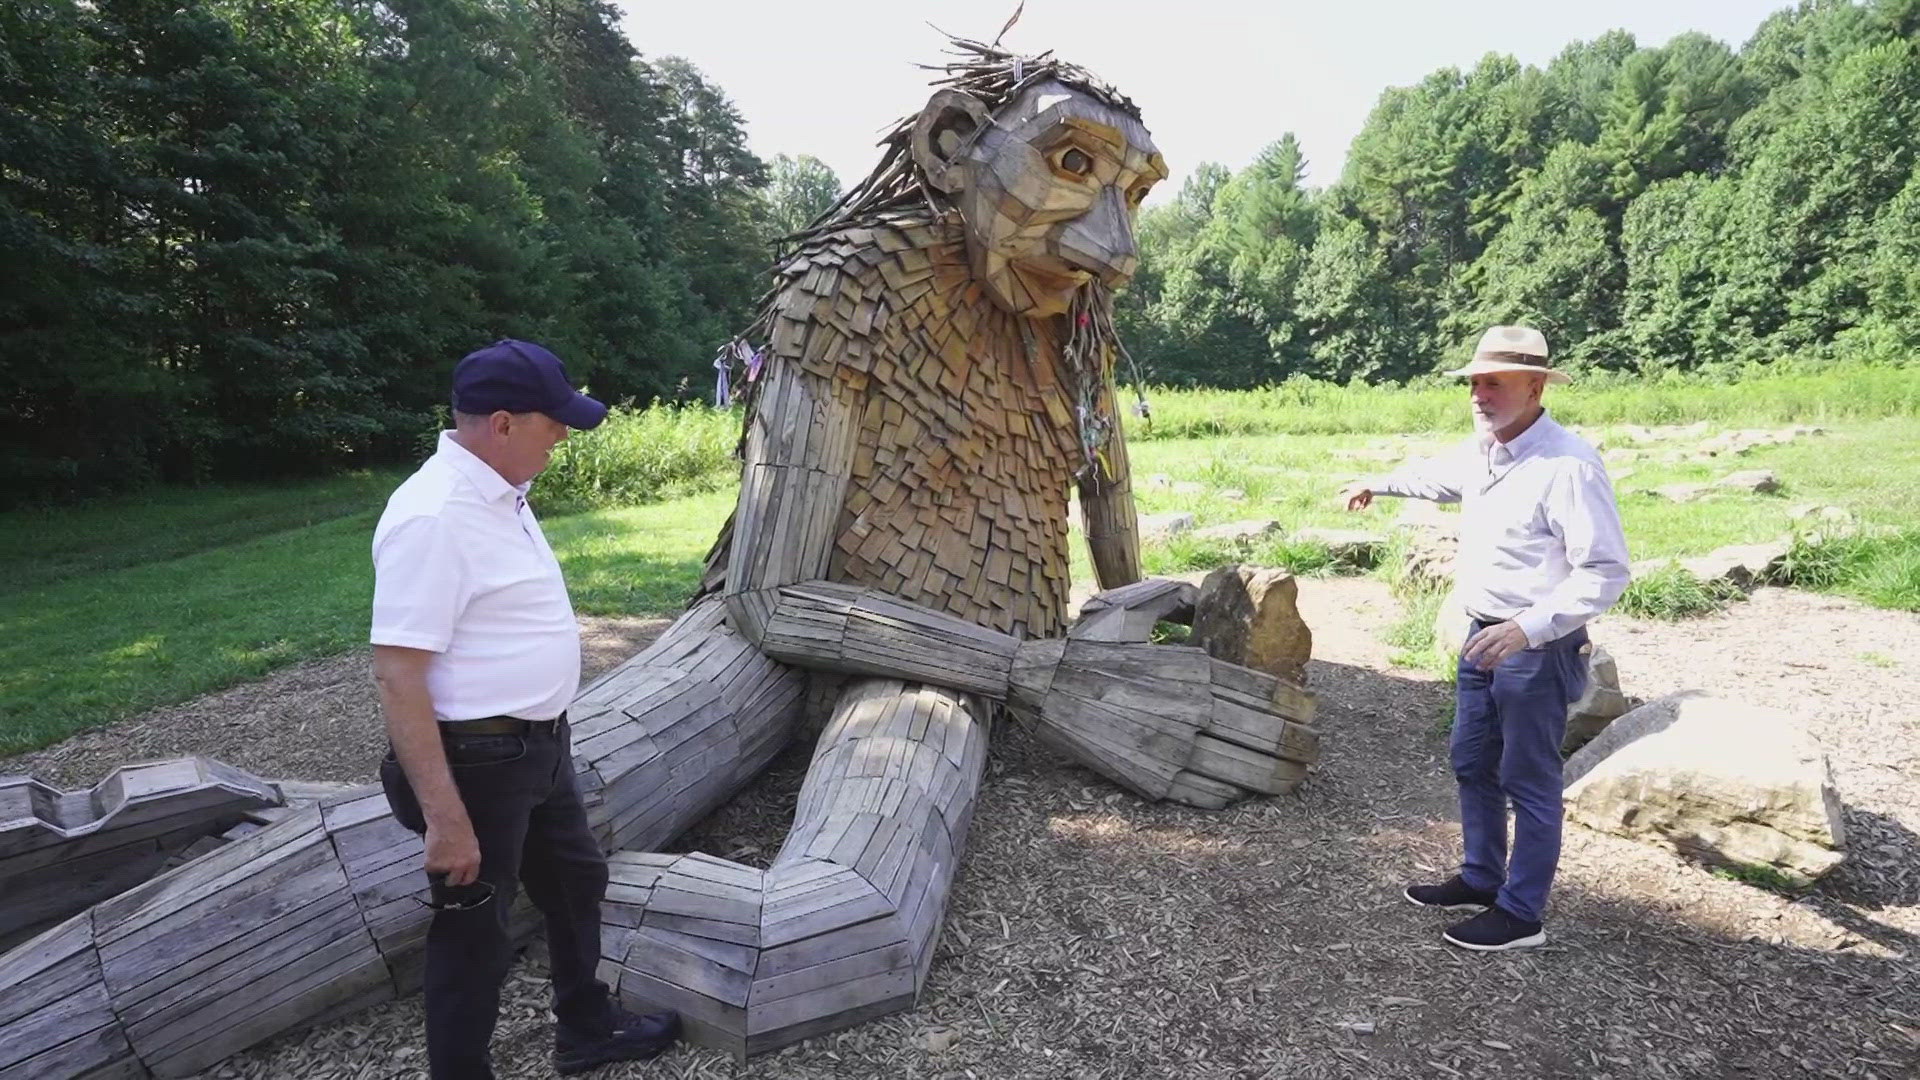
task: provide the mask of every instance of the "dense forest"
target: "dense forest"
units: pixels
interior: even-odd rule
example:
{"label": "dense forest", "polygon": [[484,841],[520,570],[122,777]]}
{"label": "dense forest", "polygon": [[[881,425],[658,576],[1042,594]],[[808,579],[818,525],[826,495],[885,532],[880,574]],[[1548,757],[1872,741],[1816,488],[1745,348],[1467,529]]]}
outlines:
{"label": "dense forest", "polygon": [[[680,58],[646,56],[622,32],[610,0],[6,0],[0,13],[0,421],[0,505],[160,481],[280,475],[408,457],[431,426],[453,360],[475,345],[506,334],[550,343],[594,391],[610,399],[697,396],[710,384],[713,351],[748,320],[773,243],[837,195],[836,177],[813,158],[755,158],[725,92]],[[1121,301],[1124,332],[1152,381],[1240,388],[1290,378],[1397,380],[1436,369],[1492,321],[1534,321],[1575,366],[1693,370],[1838,357],[1905,363],[1920,336],[1920,0],[1814,1],[1774,15],[1739,50],[1695,34],[1645,48],[1622,32],[1571,46],[1542,70],[1500,55],[1384,93],[1333,185],[1305,186],[1303,147],[1285,135],[1239,173],[1208,164],[1139,221],[1143,271]]]}
{"label": "dense forest", "polygon": [[1739,50],[1694,33],[1648,48],[1621,31],[1569,47],[1542,70],[1491,54],[1470,71],[1439,70],[1415,86],[1386,90],[1351,147],[1339,180],[1321,191],[1302,186],[1304,149],[1287,134],[1238,173],[1211,164],[1195,170],[1171,204],[1148,210],[1140,224],[1143,270],[1124,299],[1123,331],[1154,382],[1239,387],[1272,383],[1296,374],[1343,381],[1401,379],[1459,360],[1488,323],[1534,322],[1573,366],[1637,371],[1738,369],[1741,364],[1844,358],[1907,364],[1920,337],[1920,0],[1814,0],[1772,15]]}
{"label": "dense forest", "polygon": [[747,151],[740,117],[721,90],[681,59],[641,59],[607,0],[8,0],[0,5],[0,240],[8,254],[0,289],[0,490],[10,502],[140,483],[316,471],[411,454],[444,396],[449,369],[462,353],[507,334],[548,342],[598,394],[645,399],[710,385],[713,350],[748,319],[776,232],[836,193],[832,174],[812,159],[762,161]]}

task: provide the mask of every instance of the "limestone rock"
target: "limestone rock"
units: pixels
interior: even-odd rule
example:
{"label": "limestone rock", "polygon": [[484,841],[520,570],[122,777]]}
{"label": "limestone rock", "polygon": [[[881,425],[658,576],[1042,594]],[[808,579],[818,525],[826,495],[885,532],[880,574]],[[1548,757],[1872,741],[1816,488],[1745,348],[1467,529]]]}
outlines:
{"label": "limestone rock", "polygon": [[1704,483],[1675,483],[1651,489],[1651,493],[1668,499],[1675,502],[1691,502],[1712,490],[1712,485]]}
{"label": "limestone rock", "polygon": [[[1764,543],[1723,547],[1706,555],[1678,560],[1683,569],[1706,584],[1723,583],[1744,590],[1776,580],[1783,570],[1791,542],[1783,539]],[[1656,570],[1668,564],[1666,560],[1651,560],[1633,566],[1635,577],[1646,570]]]}
{"label": "limestone rock", "polygon": [[1142,540],[1163,540],[1192,530],[1194,526],[1194,516],[1189,513],[1167,513],[1140,515],[1136,518]]}
{"label": "limestone rock", "polygon": [[1385,543],[1385,538],[1381,534],[1366,531],[1323,528],[1303,528],[1292,533],[1293,540],[1326,544],[1335,561],[1363,569],[1370,568],[1378,561],[1379,554]]}
{"label": "limestone rock", "polygon": [[1263,671],[1298,685],[1305,685],[1305,664],[1311,655],[1312,633],[1297,611],[1297,581],[1285,570],[1235,564],[1213,571],[1201,583],[1190,642],[1218,659]]}
{"label": "limestone rock", "polygon": [[1147,475],[1142,482],[1141,485],[1144,490],[1166,490],[1172,486],[1172,480],[1165,474],[1156,473]]}
{"label": "limestone rock", "polygon": [[1746,470],[1729,474],[1714,483],[1715,487],[1757,494],[1769,494],[1779,490],[1780,485],[1774,473],[1769,470]]}
{"label": "limestone rock", "polygon": [[1794,508],[1790,513],[1790,517],[1794,522],[1833,526],[1853,525],[1856,516],[1846,508],[1832,505],[1806,505]]}
{"label": "limestone rock", "polygon": [[1812,882],[1845,858],[1844,824],[1827,757],[1802,723],[1787,713],[1691,690],[1656,700],[1623,715],[1567,761],[1565,794],[1567,819],[1602,831],[1663,844],[1692,857],[1718,863],[1770,868],[1796,883]]}
{"label": "limestone rock", "polygon": [[1569,707],[1562,753],[1570,753],[1589,742],[1620,716],[1629,711],[1631,703],[1621,691],[1616,663],[1604,648],[1595,643],[1587,654],[1587,687],[1581,698]]}
{"label": "limestone rock", "polygon": [[1804,506],[1796,508],[1790,516],[1795,524],[1795,533],[1816,544],[1824,541],[1853,535],[1860,531],[1860,525],[1852,512],[1843,507],[1829,506]]}
{"label": "limestone rock", "polygon": [[1224,501],[1235,502],[1241,502],[1247,500],[1247,494],[1242,488],[1221,488],[1217,493],[1217,497]]}
{"label": "limestone rock", "polygon": [[1196,529],[1193,534],[1195,539],[1232,545],[1248,545],[1275,534],[1281,530],[1280,522],[1272,520],[1244,520]]}

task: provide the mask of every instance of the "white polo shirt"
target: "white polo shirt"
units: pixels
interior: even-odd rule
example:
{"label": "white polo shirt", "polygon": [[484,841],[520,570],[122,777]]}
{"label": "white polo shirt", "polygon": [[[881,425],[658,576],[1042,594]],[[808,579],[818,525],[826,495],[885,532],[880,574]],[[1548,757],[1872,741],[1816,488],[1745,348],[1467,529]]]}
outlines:
{"label": "white polo shirt", "polygon": [[581,660],[579,631],[558,563],[525,500],[526,484],[516,487],[442,431],[436,453],[393,493],[373,535],[372,552],[375,572],[371,643],[437,652],[428,667],[427,683],[437,716],[444,721],[508,715],[531,720],[551,720],[566,710],[578,690]]}

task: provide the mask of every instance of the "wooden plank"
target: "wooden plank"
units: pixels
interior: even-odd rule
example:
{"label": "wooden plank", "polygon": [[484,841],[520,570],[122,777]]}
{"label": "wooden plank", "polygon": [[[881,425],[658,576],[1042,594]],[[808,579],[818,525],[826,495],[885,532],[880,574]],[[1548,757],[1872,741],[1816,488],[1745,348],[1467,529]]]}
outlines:
{"label": "wooden plank", "polygon": [[623,966],[620,973],[618,991],[624,997],[635,997],[655,1009],[671,1009],[680,1013],[683,1021],[700,1024],[727,1034],[737,1041],[738,1033],[746,1031],[747,1008],[702,995],[639,970]]}
{"label": "wooden plank", "polygon": [[46,1046],[30,1057],[11,1065],[0,1065],[0,1080],[52,1080],[56,1078],[83,1077],[87,1080],[114,1080],[146,1076],[146,1071],[134,1056],[120,1028],[112,1023],[83,1031],[64,1041]]}
{"label": "wooden plank", "polygon": [[1183,771],[1175,776],[1168,792],[1168,798],[1193,806],[1208,809],[1221,809],[1238,800],[1244,794],[1243,790],[1232,785],[1189,771]]}
{"label": "wooden plank", "polygon": [[914,965],[914,953],[905,940],[894,940],[880,947],[822,960],[796,970],[753,980],[750,1005],[755,1012],[764,1004],[842,983],[870,979],[901,970],[910,970]]}
{"label": "wooden plank", "polygon": [[754,975],[763,953],[757,947],[738,945],[697,936],[667,931],[657,927],[643,926],[633,930],[631,945],[645,941],[658,943],[701,958],[706,962],[748,975]]}
{"label": "wooden plank", "polygon": [[654,929],[708,938],[718,941],[750,946],[761,945],[762,929],[759,925],[751,925],[686,916],[678,914],[649,910],[642,919],[641,929]]}
{"label": "wooden plank", "polygon": [[115,997],[118,1014],[136,1042],[142,1034],[170,1024],[179,1013],[192,1010],[217,997],[242,990],[270,970],[339,940],[361,937],[371,944],[355,904],[348,893],[342,892],[301,908],[302,919],[276,919],[273,933],[248,935],[244,940],[216,950],[218,960],[197,958],[190,971],[176,969],[140,988],[144,992],[163,981],[169,985],[137,998],[129,994]]}
{"label": "wooden plank", "polygon": [[[96,966],[90,970],[84,959],[76,958],[69,966],[77,970],[77,975],[65,971],[48,973],[32,988],[23,988],[39,1002],[31,1010],[23,1012],[0,1028],[0,1068],[15,1066],[40,1054],[48,1048],[63,1044],[104,1027],[118,1028],[106,988],[99,980]],[[50,988],[64,988],[65,992],[48,998],[46,991]],[[18,1011],[10,1002],[8,1011]]]}
{"label": "wooden plank", "polygon": [[252,878],[284,859],[296,857],[322,837],[320,808],[311,807],[280,823],[256,832],[205,858],[102,903],[95,913],[96,936],[103,948],[115,941],[145,929],[150,924],[168,917],[181,907],[215,895],[241,881]]}
{"label": "wooden plank", "polygon": [[648,903],[649,911],[738,924],[757,927],[761,920],[761,906],[758,900],[748,901],[683,890],[669,886],[670,877],[654,888]]}
{"label": "wooden plank", "polygon": [[[105,979],[119,997],[157,976],[180,971],[188,961],[260,926],[281,914],[347,888],[347,881],[322,833],[306,833],[273,854],[282,856],[252,874],[236,876],[225,890],[210,893],[195,891],[181,898],[182,903],[141,922],[135,931],[126,931],[125,925],[105,926],[95,917]],[[231,848],[208,857],[222,859]]]}
{"label": "wooden plank", "polygon": [[287,1031],[343,1002],[370,1003],[391,998],[387,969],[376,951],[339,949],[338,955],[330,958],[314,953],[293,970],[280,972],[249,989],[247,1010],[229,1015],[220,1027],[208,1030],[194,1024],[187,1030],[190,1041],[177,1042],[157,1053],[138,1048],[156,1077],[185,1077],[209,1067],[266,1038]]}
{"label": "wooden plank", "polygon": [[1268,794],[1281,794],[1305,776],[1307,766],[1300,762],[1274,757],[1205,735],[1195,737],[1193,751],[1188,763],[1191,770],[1202,775]]}
{"label": "wooden plank", "polygon": [[866,892],[827,906],[768,921],[761,930],[760,942],[768,947],[789,944],[872,919],[894,914],[893,905],[888,899],[869,886]]}
{"label": "wooden plank", "polygon": [[907,968],[845,983],[841,983],[750,1007],[747,1019],[748,1053],[759,1053],[825,1031],[838,1030],[897,1009],[909,1007],[917,995],[918,981],[914,969]]}
{"label": "wooden plank", "polygon": [[640,937],[637,933],[629,942],[627,954],[621,959],[624,967],[714,1001],[739,1007],[747,1006],[753,979],[751,973],[713,962],[699,953],[680,947],[680,941],[703,940],[685,935]]}
{"label": "wooden plank", "polygon": [[84,914],[7,955],[8,966],[0,971],[0,1033],[30,1014],[79,992],[100,981],[98,962],[91,949],[89,918]]}

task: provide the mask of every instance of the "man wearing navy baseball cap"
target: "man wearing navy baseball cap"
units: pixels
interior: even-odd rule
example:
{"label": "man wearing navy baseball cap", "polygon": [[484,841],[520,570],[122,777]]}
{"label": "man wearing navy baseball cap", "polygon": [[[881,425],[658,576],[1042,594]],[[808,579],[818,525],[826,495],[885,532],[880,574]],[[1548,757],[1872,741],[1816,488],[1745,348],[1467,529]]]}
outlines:
{"label": "man wearing navy baseball cap", "polygon": [[423,836],[434,910],[428,934],[425,982],[428,1059],[433,1080],[491,1080],[490,1042],[512,951],[507,922],[519,885],[546,918],[556,1026],[554,1065],[563,1074],[657,1055],[676,1039],[681,1025],[673,1012],[638,1017],[619,1008],[595,974],[599,957],[600,907],[608,879],[605,857],[590,829],[575,783],[566,711],[580,684],[580,636],[558,563],[527,503],[526,491],[571,429],[596,427],[608,407],[574,389],[559,358],[539,345],[509,338],[462,358],[453,376],[454,430],[442,432],[436,453],[392,494],[374,535],[373,662],[391,744],[380,774],[397,821]]}

